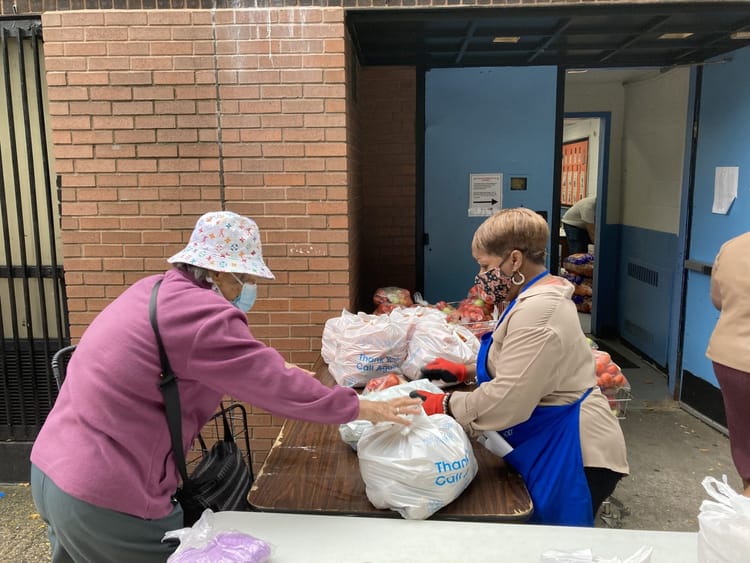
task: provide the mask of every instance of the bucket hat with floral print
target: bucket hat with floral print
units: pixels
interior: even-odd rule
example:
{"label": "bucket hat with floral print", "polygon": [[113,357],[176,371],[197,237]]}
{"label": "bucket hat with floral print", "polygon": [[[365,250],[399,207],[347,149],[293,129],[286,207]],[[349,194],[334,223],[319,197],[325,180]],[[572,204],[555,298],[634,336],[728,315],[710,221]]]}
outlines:
{"label": "bucket hat with floral print", "polygon": [[228,211],[206,213],[198,219],[187,246],[182,250],[168,259],[169,263],[185,263],[214,271],[247,274],[267,279],[275,278],[264,262],[262,256],[259,228],[253,220]]}

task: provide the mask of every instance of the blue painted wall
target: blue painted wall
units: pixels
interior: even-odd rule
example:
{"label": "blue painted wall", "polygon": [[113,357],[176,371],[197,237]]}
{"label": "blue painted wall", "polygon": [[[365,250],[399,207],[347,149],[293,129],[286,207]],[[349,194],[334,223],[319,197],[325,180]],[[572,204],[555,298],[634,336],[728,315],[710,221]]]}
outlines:
{"label": "blue painted wall", "polygon": [[674,257],[677,251],[678,237],[674,234],[634,227],[620,226],[621,248],[619,258],[620,285],[618,327],[621,336],[635,346],[661,366],[666,366],[669,346],[669,334],[674,278]]}
{"label": "blue painted wall", "polygon": [[710,301],[710,276],[690,271],[687,280],[689,302],[686,307],[685,314],[684,343],[682,368],[689,371],[694,375],[710,383],[718,388],[718,383],[714,374],[712,364],[705,354],[709,339],[718,318],[719,314]]}
{"label": "blue painted wall", "polygon": [[[474,173],[504,173],[503,207],[523,206],[551,214],[553,181],[556,96],[556,67],[526,67],[522,68],[471,68],[430,70],[426,75],[425,88],[425,231],[429,234],[430,244],[425,247],[425,280],[424,297],[429,301],[443,300],[456,301],[464,298],[479,268],[471,255],[471,238],[484,217],[468,217],[469,199],[469,174]],[[528,191],[509,191],[509,175],[528,176]]]}
{"label": "blue painted wall", "polygon": [[[731,53],[731,62],[704,65],[701,97],[700,122],[697,146],[689,259],[712,263],[721,245],[727,240],[750,229],[750,47]],[[718,314],[711,304],[709,294],[710,276],[691,271],[688,276],[682,368],[716,386],[716,382],[710,361],[705,357],[705,351]],[[739,166],[738,197],[727,215],[712,213],[715,170],[717,166]]]}

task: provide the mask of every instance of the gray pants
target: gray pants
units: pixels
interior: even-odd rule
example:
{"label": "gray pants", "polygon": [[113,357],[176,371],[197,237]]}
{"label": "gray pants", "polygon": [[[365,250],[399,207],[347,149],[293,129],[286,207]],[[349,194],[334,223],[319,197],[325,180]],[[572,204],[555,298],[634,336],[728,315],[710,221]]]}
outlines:
{"label": "gray pants", "polygon": [[119,563],[129,561],[141,563],[163,563],[176,548],[176,543],[162,543],[161,539],[166,531],[183,528],[183,511],[178,503],[171,514],[161,519],[149,520],[98,507],[72,497],[58,488],[50,478],[32,464],[31,469],[32,496],[38,512],[47,525],[51,546],[53,563],[73,562],[78,563]]}

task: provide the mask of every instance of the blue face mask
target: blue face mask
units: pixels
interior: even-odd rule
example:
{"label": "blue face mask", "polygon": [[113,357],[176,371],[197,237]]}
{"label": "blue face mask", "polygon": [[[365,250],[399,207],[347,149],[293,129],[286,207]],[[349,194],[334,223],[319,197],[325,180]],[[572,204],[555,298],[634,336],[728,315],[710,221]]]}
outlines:
{"label": "blue face mask", "polygon": [[232,275],[238,283],[242,284],[242,288],[240,293],[232,302],[232,304],[244,312],[249,312],[253,307],[257,297],[257,288],[256,284],[252,283],[243,282],[233,274]]}

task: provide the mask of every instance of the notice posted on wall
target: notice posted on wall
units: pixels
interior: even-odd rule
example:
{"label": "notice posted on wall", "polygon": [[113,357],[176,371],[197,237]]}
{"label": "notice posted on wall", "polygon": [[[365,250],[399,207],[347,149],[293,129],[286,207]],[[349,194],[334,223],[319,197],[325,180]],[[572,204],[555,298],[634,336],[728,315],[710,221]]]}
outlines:
{"label": "notice posted on wall", "polygon": [[738,185],[739,167],[716,167],[715,172],[714,199],[712,209],[712,213],[717,214],[727,214],[737,195]]}
{"label": "notice posted on wall", "polygon": [[469,198],[470,204],[468,211],[468,217],[478,217],[489,216],[502,207],[502,197],[503,173],[493,173],[491,174],[470,174],[470,180],[469,184],[470,190]]}

